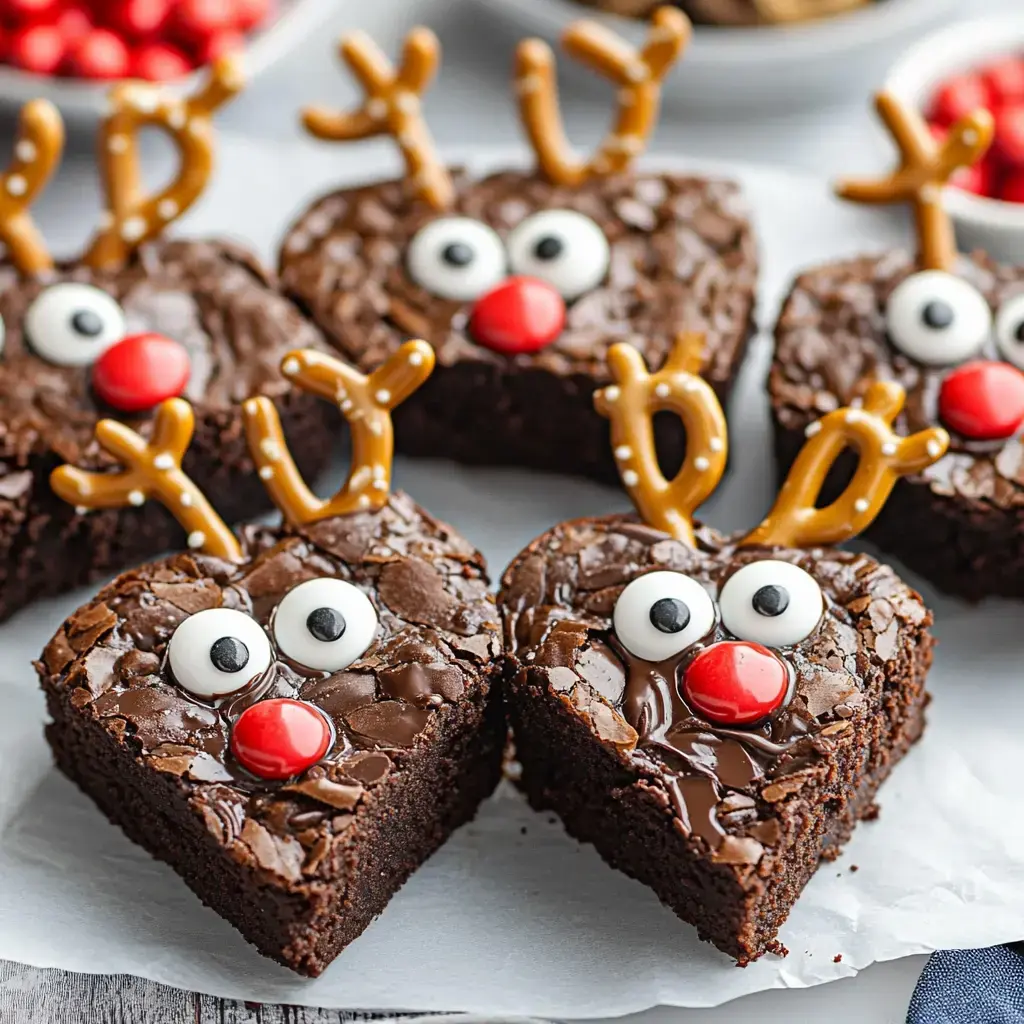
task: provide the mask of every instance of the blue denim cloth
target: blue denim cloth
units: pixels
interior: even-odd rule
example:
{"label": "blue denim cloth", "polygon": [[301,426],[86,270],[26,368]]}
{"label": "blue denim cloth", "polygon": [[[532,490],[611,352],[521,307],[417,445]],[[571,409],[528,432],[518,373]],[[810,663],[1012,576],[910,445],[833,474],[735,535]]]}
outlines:
{"label": "blue denim cloth", "polygon": [[907,1024],[1024,1024],[1024,944],[975,950],[943,951],[933,954],[926,965],[913,994],[907,1018]]}

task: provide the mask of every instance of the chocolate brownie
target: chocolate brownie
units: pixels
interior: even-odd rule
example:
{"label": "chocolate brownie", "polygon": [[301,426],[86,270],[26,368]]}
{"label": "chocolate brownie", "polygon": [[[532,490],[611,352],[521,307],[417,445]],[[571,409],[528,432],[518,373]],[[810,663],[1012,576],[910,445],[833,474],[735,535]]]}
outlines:
{"label": "chocolate brownie", "polygon": [[[506,728],[498,685],[500,641],[482,557],[451,528],[433,519],[404,495],[394,494],[382,509],[329,518],[297,530],[249,528],[241,536],[244,561],[236,563],[201,554],[179,554],[122,575],[66,620],[37,663],[52,722],[46,732],[58,765],[131,839],[174,868],[203,901],[229,921],[264,954],[305,975],[317,975],[371,922],[406,879],[477,807],[498,782]],[[294,745],[269,748],[252,717],[278,702],[300,714]],[[310,646],[330,649],[350,639],[366,649],[340,672],[306,653]],[[255,679],[236,693],[223,695],[225,669],[237,669],[239,643]],[[302,728],[317,730],[311,764],[289,776]],[[332,643],[319,643],[340,619],[348,628]]]}
{"label": "chocolate brownie", "polygon": [[[848,259],[801,273],[786,298],[775,331],[776,348],[768,383],[775,430],[776,457],[782,474],[788,471],[802,443],[806,426],[823,413],[856,400],[873,379],[898,381],[909,395],[901,421],[910,431],[939,422],[951,433],[950,452],[941,461],[899,482],[889,503],[866,535],[878,545],[943,590],[972,601],[988,596],[1024,598],[1020,567],[1024,558],[1024,461],[1020,434],[1024,419],[1024,268],[998,264],[984,253],[957,255],[948,218],[938,207],[919,231],[919,254],[897,251]],[[966,163],[983,153],[992,132],[990,116],[978,113],[951,131],[951,138],[964,137],[972,145],[958,160]],[[902,130],[919,130],[919,116],[884,93],[878,101],[883,118]],[[842,191],[849,198],[879,201],[878,190],[889,199],[889,182],[848,184]],[[936,147],[930,158],[944,161],[945,174],[958,167]],[[833,488],[849,476],[850,464],[837,465]],[[928,203],[928,196],[911,196],[912,203]]]}
{"label": "chocolate brownie", "polygon": [[[31,206],[60,162],[65,135],[61,116],[50,102],[36,99],[23,107],[10,165],[0,175],[0,238],[6,249],[0,268],[0,620],[37,597],[59,593],[179,544],[182,533],[158,507],[105,510],[86,516],[64,505],[49,491],[49,474],[65,459],[100,471],[113,466],[91,439],[100,417],[118,416],[149,437],[152,410],[166,399],[185,394],[194,403],[199,423],[186,467],[232,521],[269,508],[245,448],[237,402],[255,392],[275,399],[291,436],[303,439],[301,466],[310,475],[323,466],[330,433],[325,414],[310,396],[293,395],[275,371],[282,355],[295,345],[321,345],[320,334],[277,292],[273,278],[239,245],[216,241],[166,241],[160,234],[199,198],[213,165],[213,113],[243,86],[237,57],[218,58],[194,93],[183,97],[145,83],[127,82],[114,86],[98,130],[98,164],[105,205],[97,230],[81,258],[56,262],[30,216]],[[165,131],[180,151],[180,164],[168,184],[151,196],[141,188],[136,135],[147,126]]]}
{"label": "chocolate brownie", "polygon": [[[433,379],[396,413],[398,450],[414,455],[447,457],[473,464],[508,464],[614,480],[606,426],[590,407],[593,388],[607,382],[604,359],[611,343],[629,341],[658,367],[681,330],[701,331],[707,339],[702,371],[724,400],[752,335],[758,264],[753,228],[737,185],[712,178],[638,171],[629,166],[656,117],[658,82],[687,40],[690,27],[680,12],[660,8],[643,50],[609,42],[607,33],[586,22],[570,26],[564,45],[575,56],[619,84],[620,115],[613,133],[585,165],[559,146],[552,54],[536,39],[518,47],[516,80],[524,124],[539,158],[536,171],[503,171],[478,180],[437,160],[422,122],[408,117],[409,92],[390,92],[392,79],[370,81],[364,120],[386,109],[402,121],[397,136],[414,174],[410,178],[343,189],[318,199],[288,231],[279,257],[282,286],[347,358],[365,370],[372,369],[410,335],[427,339],[437,350],[439,367]],[[314,110],[306,112],[306,126],[321,138],[361,138],[358,116]],[[422,28],[410,34],[395,83],[410,78],[408,50],[436,60],[436,39]],[[388,63],[361,38],[345,40],[342,51],[358,74],[368,61]],[[684,443],[678,424],[658,424],[665,464],[678,464]],[[409,139],[422,143],[410,153]]]}
{"label": "chocolate brownie", "polygon": [[[922,731],[926,674],[932,660],[931,617],[917,594],[873,558],[825,547],[855,535],[879,512],[897,478],[940,458],[949,439],[934,427],[904,438],[891,429],[905,396],[893,383],[875,383],[859,408],[836,409],[816,422],[775,504],[761,524],[745,536],[728,538],[693,523],[693,513],[718,485],[726,460],[726,424],[712,389],[696,375],[700,337],[681,340],[664,368],[651,374],[628,344],[612,347],[608,366],[615,383],[596,394],[596,408],[609,419],[622,479],[640,513],[568,521],[543,534],[516,557],[504,575],[498,600],[507,651],[507,698],[524,788],[533,805],[557,811],[571,835],[592,843],[609,863],[643,882],[705,938],[744,964],[775,948],[775,935],[822,857],[835,857],[859,818],[872,815],[876,789]],[[659,468],[649,421],[658,413],[673,412],[686,422],[689,448],[678,475],[667,481]],[[838,453],[849,445],[861,456],[854,483],[827,506],[818,501],[821,486]]]}
{"label": "chocolate brownie", "polygon": [[[271,508],[247,450],[238,403],[253,392],[271,397],[279,407],[289,436],[304,443],[297,446],[302,472],[311,477],[325,465],[335,428],[329,410],[309,395],[294,393],[277,371],[282,356],[295,345],[322,346],[320,335],[274,288],[273,281],[252,256],[236,245],[211,241],[170,240],[145,244],[126,266],[115,271],[97,271],[82,265],[61,267],[43,280],[22,277],[11,265],[0,265],[0,312],[6,333],[0,365],[0,619],[39,597],[56,594],[107,575],[155,553],[180,546],[185,535],[172,517],[157,505],[81,512],[62,502],[50,489],[49,474],[64,460],[99,471],[115,464],[91,438],[98,419],[115,412],[94,393],[91,365],[63,365],[38,355],[26,327],[41,312],[56,317],[66,302],[68,285],[90,289],[72,292],[74,315],[123,319],[130,338],[155,332],[183,349],[191,371],[182,393],[193,402],[198,421],[185,468],[232,522]],[[153,424],[147,410],[119,415],[148,438]],[[68,349],[84,342],[64,331]],[[50,333],[51,347],[61,334]]]}
{"label": "chocolate brownie", "polygon": [[[608,863],[651,887],[662,901],[715,946],[744,963],[765,953],[822,857],[835,858],[859,818],[872,814],[876,789],[922,731],[926,674],[932,658],[931,617],[914,591],[869,556],[836,551],[738,548],[709,529],[699,529],[694,549],[627,515],[562,523],[535,541],[515,559],[504,576],[499,600],[509,653],[508,701],[525,791],[534,806],[556,811],[573,837],[593,844]],[[724,583],[742,566],[771,559],[802,567],[826,594],[826,611],[814,635],[784,652],[794,679],[788,703],[753,728],[719,728],[687,703],[679,686],[690,658],[730,638],[717,612],[713,629],[695,646],[657,664],[634,657],[613,630],[613,613],[626,585],[658,570],[687,575],[717,603]]]}

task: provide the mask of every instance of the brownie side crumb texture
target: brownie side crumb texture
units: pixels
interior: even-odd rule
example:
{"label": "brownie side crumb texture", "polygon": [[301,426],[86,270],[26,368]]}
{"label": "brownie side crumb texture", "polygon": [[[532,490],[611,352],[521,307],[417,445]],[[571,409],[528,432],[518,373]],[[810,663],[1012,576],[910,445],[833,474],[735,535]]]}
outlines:
{"label": "brownie side crumb texture", "polygon": [[[304,476],[312,478],[325,467],[337,428],[336,414],[313,397],[292,391],[279,375],[279,359],[293,347],[324,347],[320,333],[275,291],[274,284],[250,254],[228,242],[168,241],[144,246],[130,264],[116,273],[101,273],[79,266],[61,268],[55,278],[45,282],[22,279],[10,265],[0,265],[0,313],[7,332],[0,367],[0,620],[36,598],[63,592],[184,543],[184,532],[156,502],[137,508],[78,513],[51,493],[48,475],[64,461],[89,469],[114,469],[114,462],[92,440],[97,419],[117,414],[97,404],[89,386],[91,367],[55,366],[35,356],[23,333],[23,319],[31,302],[48,286],[61,281],[88,283],[111,293],[124,308],[129,333],[155,331],[178,341],[187,349],[193,371],[184,396],[193,404],[197,421],[194,439],[184,467],[228,522],[251,517],[271,507],[247,450],[238,404],[253,392],[274,398]],[[127,421],[145,437],[151,431],[149,415]]]}
{"label": "brownie side crumb texture", "polygon": [[[542,209],[569,208],[591,217],[604,231],[612,248],[607,281],[570,304],[562,336],[538,353],[506,357],[476,344],[466,335],[471,305],[434,297],[413,282],[405,270],[405,250],[416,232],[439,214],[409,196],[402,182],[394,181],[334,192],[316,201],[287,234],[280,256],[281,285],[342,352],[366,373],[377,366],[409,337],[425,338],[437,351],[437,368],[431,379],[394,413],[397,450],[410,455],[448,457],[470,464],[504,464],[583,475],[611,482],[617,477],[608,442],[608,425],[592,408],[594,388],[609,382],[605,358],[610,345],[624,340],[636,345],[653,371],[662,365],[679,330],[703,331],[708,337],[703,374],[724,402],[752,334],[757,274],[757,245],[739,188],[731,182],[672,175],[627,175],[595,180],[578,189],[554,185],[534,175],[506,172],[477,181],[454,169],[456,197],[451,213],[484,221],[503,238],[528,215]],[[657,420],[659,449],[669,469],[681,462],[684,447],[681,427],[671,417]]]}
{"label": "brownie side crumb texture", "polygon": [[[660,899],[716,946],[745,964],[770,950],[778,930],[822,857],[835,858],[859,818],[872,816],[876,788],[921,733],[927,696],[923,685],[932,656],[931,617],[916,594],[889,569],[865,555],[832,550],[736,549],[710,530],[700,528],[696,551],[623,515],[563,523],[525,548],[505,573],[499,599],[507,642],[507,700],[526,792],[534,807],[555,809],[573,837],[592,843],[609,863],[651,887]],[[785,655],[795,671],[794,697],[764,724],[748,730],[719,728],[693,716],[675,720],[668,732],[674,751],[647,743],[625,718],[627,693],[651,667],[631,661],[612,636],[611,614],[623,585],[654,567],[683,572],[701,582],[714,597],[731,570],[761,557],[795,562],[814,576],[826,596],[826,612],[818,631]]]}
{"label": "brownie side crumb texture", "polygon": [[[254,528],[243,532],[247,561],[239,567],[206,556],[178,555],[124,574],[65,622],[37,664],[52,721],[46,732],[57,763],[130,838],[175,869],[203,901],[236,926],[260,951],[302,974],[317,975],[382,909],[405,880],[491,792],[500,776],[506,728],[501,696],[498,624],[481,557],[465,540],[397,493],[382,510],[326,520],[295,533]],[[323,576],[344,578],[365,590],[377,609],[381,630],[367,652],[346,670],[334,674],[302,672],[280,657],[269,680],[216,706],[198,701],[173,684],[166,667],[166,647],[174,628],[191,613],[228,606],[251,614],[265,626],[282,596],[301,581]],[[229,745],[230,726],[247,706],[271,697],[295,697],[318,706],[333,723],[336,738],[327,756],[297,777],[278,783],[255,778],[236,761]]]}
{"label": "brownie side crumb texture", "polygon": [[[768,384],[774,422],[776,459],[781,480],[800,451],[807,425],[827,412],[850,403],[870,377],[896,380],[907,390],[908,400],[898,426],[909,431],[938,423],[936,394],[947,367],[925,368],[903,356],[889,343],[885,325],[885,305],[893,289],[915,269],[907,253],[895,252],[845,261],[811,270],[799,276],[786,300],[776,327],[776,349]],[[997,444],[973,442],[953,434],[950,453],[920,474],[899,480],[882,513],[866,533],[867,538],[946,592],[974,601],[989,596],[1024,598],[1024,447],[1018,437]],[[994,310],[1024,289],[1024,269],[996,264],[983,254],[961,259],[956,271],[979,289]],[[853,457],[847,454],[837,464],[823,498],[828,500],[852,471]],[[992,345],[981,357],[999,358]]]}

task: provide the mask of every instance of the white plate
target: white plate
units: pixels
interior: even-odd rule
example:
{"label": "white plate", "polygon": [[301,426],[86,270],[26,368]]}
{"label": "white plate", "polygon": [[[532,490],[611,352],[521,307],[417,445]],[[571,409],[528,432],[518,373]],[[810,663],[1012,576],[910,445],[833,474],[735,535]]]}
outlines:
{"label": "white plate", "polygon": [[[103,112],[105,99],[111,83],[31,74],[9,65],[0,65],[0,107],[17,107],[34,98],[50,99],[68,120],[85,122],[94,120]],[[282,59],[307,37],[332,13],[330,0],[282,0],[279,15],[248,37],[245,53],[246,77],[251,81]],[[189,91],[195,87],[200,70],[169,87],[177,91]]]}
{"label": "white plate", "polygon": [[[865,96],[883,80],[885,71],[900,51],[929,27],[945,19],[962,4],[962,0],[887,0],[876,5],[806,25],[750,29],[698,27],[688,52],[672,72],[664,91],[664,102],[670,107],[709,113],[781,112],[817,107]],[[605,14],[570,0],[476,0],[518,34],[534,34],[555,43],[568,22],[581,17],[597,17],[631,40],[640,41],[644,32],[643,22]]]}
{"label": "white plate", "polygon": [[[610,868],[507,790],[494,799],[410,880],[375,923],[316,982],[303,981],[259,956],[223,921],[199,904],[178,877],[127,841],[78,791],[52,769],[42,734],[43,702],[30,664],[64,616],[94,593],[91,589],[32,606],[0,630],[0,958],[85,972],[134,974],[188,989],[263,1002],[384,1010],[447,1010],[566,1019],[616,1016],[659,1004],[702,1007],[768,988],[801,988],[848,975],[873,962],[949,946],[987,945],[1024,935],[1024,817],[1019,812],[1020,723],[1024,720],[1024,687],[1020,686],[1020,607],[1003,603],[971,608],[932,595],[941,645],[929,685],[935,697],[924,739],[880,791],[881,819],[859,827],[841,859],[818,870],[779,936],[792,952],[784,959],[768,956],[741,971],[659,904],[651,892]],[[578,480],[399,459],[396,482],[442,519],[451,520],[486,553],[495,575],[528,541],[561,519],[624,508],[622,492]],[[757,213],[764,258],[760,315],[769,324],[788,281],[798,267],[830,257],[883,247],[902,235],[902,229],[881,213],[838,204],[822,181],[758,168],[724,168],[741,180]],[[274,244],[293,206],[337,182],[339,162],[331,147],[299,145],[288,152],[225,138],[219,175],[205,204],[187,217],[190,232],[222,232],[226,225],[247,224],[264,252]],[[763,335],[754,345],[732,405],[733,470],[702,516],[721,529],[750,528],[768,507],[772,496],[767,408],[762,383],[771,346]],[[382,173],[356,146],[342,161],[351,182]],[[477,156],[465,161],[475,168],[503,160]],[[690,161],[657,161],[664,167],[694,169]]]}

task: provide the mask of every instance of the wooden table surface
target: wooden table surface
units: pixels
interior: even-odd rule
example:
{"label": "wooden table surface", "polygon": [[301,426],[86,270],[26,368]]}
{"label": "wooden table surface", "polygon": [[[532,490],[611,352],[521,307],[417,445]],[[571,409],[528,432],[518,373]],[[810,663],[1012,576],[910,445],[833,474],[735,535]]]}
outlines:
{"label": "wooden table surface", "polygon": [[89,975],[37,968],[0,960],[0,1024],[185,1024],[347,1024],[368,1019],[367,1014],[289,1006],[275,1006],[220,999],[183,991],[127,975]]}

